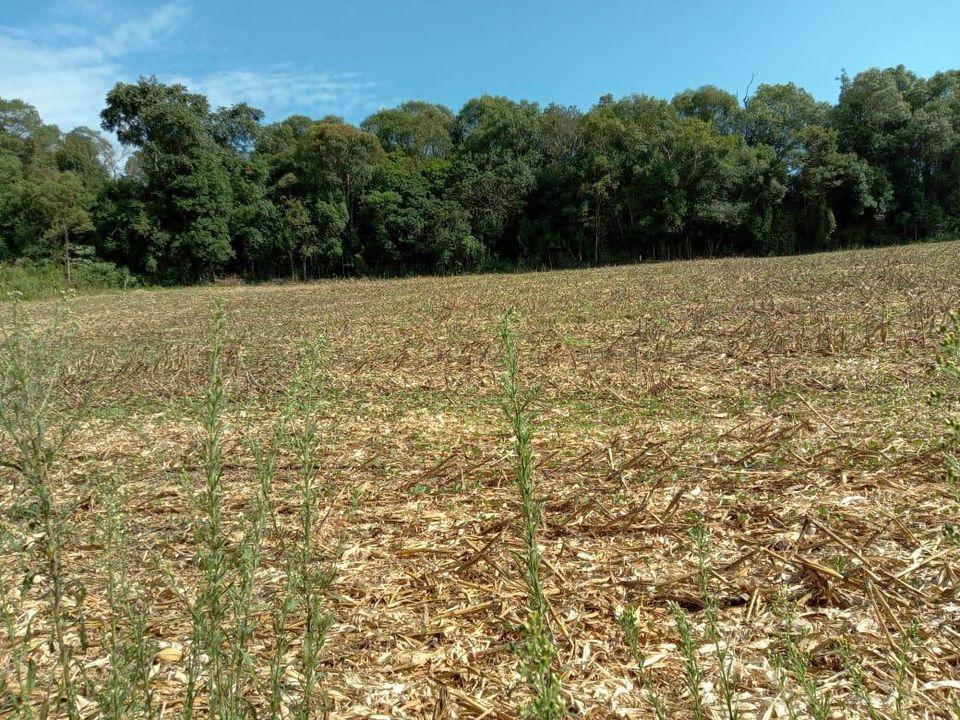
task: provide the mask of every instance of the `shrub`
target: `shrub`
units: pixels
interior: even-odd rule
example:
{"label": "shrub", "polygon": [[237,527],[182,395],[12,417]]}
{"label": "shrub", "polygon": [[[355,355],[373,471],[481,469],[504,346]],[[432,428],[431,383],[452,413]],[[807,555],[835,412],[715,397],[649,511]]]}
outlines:
{"label": "shrub", "polygon": [[17,293],[24,299],[35,299],[54,296],[68,289],[84,292],[91,292],[113,289],[125,289],[140,286],[140,280],[126,269],[109,262],[85,259],[80,259],[72,262],[71,281],[67,281],[66,276],[61,266],[51,261],[41,261],[19,260],[12,264],[0,263],[0,297],[4,297],[11,293]]}

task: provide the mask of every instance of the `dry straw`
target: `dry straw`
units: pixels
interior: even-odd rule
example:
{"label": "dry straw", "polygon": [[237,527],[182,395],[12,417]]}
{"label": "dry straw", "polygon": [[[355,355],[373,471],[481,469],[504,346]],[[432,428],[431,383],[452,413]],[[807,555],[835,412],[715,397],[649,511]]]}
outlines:
{"label": "dry straw", "polygon": [[[145,292],[76,298],[56,331],[54,303],[0,306],[4,379],[0,482],[0,717],[207,717],[214,706],[223,717],[514,717],[535,698],[562,698],[562,712],[587,718],[706,717],[958,718],[957,485],[949,480],[958,404],[954,321],[944,322],[960,294],[960,254],[956,243],[793,258],[696,262],[559,273]],[[504,425],[503,338],[491,337],[490,324],[509,305],[523,318],[520,396],[536,386],[537,406],[523,405],[527,426]],[[539,610],[549,645],[535,647],[543,693],[516,673],[531,610]],[[532,543],[528,542],[518,459],[529,457]],[[221,332],[209,330],[212,300],[230,301]],[[526,571],[534,547],[540,603]],[[326,337],[322,352],[310,354],[320,327]],[[224,619],[215,629],[193,606]]]}

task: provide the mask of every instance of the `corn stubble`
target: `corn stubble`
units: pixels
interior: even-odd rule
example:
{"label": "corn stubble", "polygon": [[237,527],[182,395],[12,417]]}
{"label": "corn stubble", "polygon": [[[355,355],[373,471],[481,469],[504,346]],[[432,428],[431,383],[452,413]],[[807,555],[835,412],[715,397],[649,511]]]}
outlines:
{"label": "corn stubble", "polygon": [[13,616],[9,590],[33,582],[41,583],[48,629],[47,643],[58,659],[56,676],[43,688],[39,686],[33,661],[25,658],[25,648],[30,646],[33,627],[29,619],[14,655],[13,683],[4,675],[4,683],[14,699],[15,710],[20,717],[33,717],[35,712],[30,703],[36,689],[42,694],[36,714],[42,717],[60,712],[61,706],[71,720],[79,717],[73,656],[76,646],[67,638],[83,600],[84,587],[72,579],[64,562],[64,550],[67,532],[59,484],[53,473],[53,466],[75,427],[77,417],[64,411],[58,394],[62,368],[73,329],[68,312],[68,301],[65,297],[58,305],[50,325],[37,332],[31,328],[18,301],[14,301],[10,317],[0,336],[0,428],[12,446],[12,452],[0,459],[2,465],[13,471],[14,488],[21,501],[16,512],[21,513],[26,529],[37,538],[26,557],[21,556],[21,571],[27,570],[20,583],[4,583],[4,613],[9,640],[14,624],[24,620]]}
{"label": "corn stubble", "polygon": [[[959,686],[949,663],[956,562],[960,559],[960,319],[946,313],[952,260],[927,248],[847,256],[860,263],[856,286],[846,265],[827,258],[671,266],[656,271],[676,305],[667,308],[650,289],[642,315],[624,322],[613,289],[647,276],[644,268],[551,276],[319,286],[333,313],[356,314],[328,325],[290,290],[244,289],[210,311],[206,296],[192,312],[196,344],[174,344],[159,362],[148,347],[137,360],[91,343],[104,330],[70,299],[55,309],[8,303],[0,328],[0,501],[0,718],[301,718],[385,715],[559,718],[580,713],[591,716],[726,718],[960,718]],[[195,398],[180,416],[162,415],[171,430],[144,428],[128,458],[169,437],[162,467],[97,461],[111,452],[90,441],[91,403],[112,390],[94,378],[112,368],[144,382],[128,394]],[[486,395],[467,353],[494,347],[482,334],[501,307],[514,302],[524,310],[523,374],[514,311],[499,326],[498,388]],[[242,315],[274,294],[310,319],[284,344]],[[773,301],[728,289],[730,267],[769,283]],[[865,286],[903,301],[866,309],[863,323],[847,308]],[[507,653],[501,603],[524,606],[520,638]],[[874,367],[925,384],[915,392],[867,383]],[[513,443],[508,463],[480,443],[505,421]],[[171,499],[161,531],[149,485],[164,473],[179,480],[159,490]],[[409,288],[455,288],[455,294],[371,296],[370,288]],[[885,434],[856,412],[858,404],[904,423]],[[511,573],[501,549],[516,525],[518,544]],[[162,316],[167,296],[146,294],[135,300]],[[397,328],[370,320],[399,309],[410,314]],[[381,578],[359,570],[391,563],[404,571]],[[499,407],[450,405],[463,394]],[[442,416],[452,408],[468,417],[460,427]],[[909,259],[896,273],[877,257]],[[312,337],[316,326],[333,328],[326,344]],[[380,401],[389,410],[377,418],[363,412]],[[440,701],[414,703],[406,693],[437,697]],[[744,325],[737,312],[766,322]],[[334,380],[345,392],[332,403]]]}
{"label": "corn stubble", "polygon": [[[224,522],[224,453],[225,419],[228,400],[222,353],[229,340],[226,307],[218,303],[214,316],[208,389],[198,406],[198,418],[203,430],[201,445],[202,485],[192,496],[200,584],[196,598],[188,603],[193,628],[188,659],[187,695],[181,712],[185,718],[194,716],[202,688],[208,714],[223,720],[259,717],[254,700],[261,681],[252,662],[252,647],[261,614],[269,615],[274,646],[267,678],[268,718],[311,718],[324,713],[320,665],[326,637],[334,618],[327,609],[327,592],[335,577],[335,566],[319,554],[316,543],[322,497],[318,489],[318,450],[321,437],[320,415],[324,389],[322,382],[322,342],[308,346],[283,402],[274,430],[265,444],[251,441],[259,488],[233,534],[239,533],[239,540],[233,543]],[[283,451],[288,451],[296,467],[299,523],[295,537],[288,540],[277,521],[274,486]],[[272,604],[264,608],[257,585],[265,537],[271,533],[284,560],[285,579]],[[288,664],[290,649],[296,644],[300,648],[295,669]],[[288,629],[295,617],[302,625],[302,631],[294,638]],[[290,677],[296,678],[296,687],[288,687]]]}
{"label": "corn stubble", "polygon": [[[64,301],[50,326],[38,332],[28,325],[18,305],[13,306],[12,321],[0,339],[2,386],[0,424],[14,450],[2,460],[20,486],[23,504],[16,509],[24,526],[41,537],[31,548],[7,526],[0,527],[1,548],[18,559],[14,572],[3,577],[0,618],[12,652],[0,676],[0,689],[17,718],[80,717],[80,691],[95,698],[100,718],[158,718],[170,712],[157,704],[152,682],[157,663],[185,662],[185,685],[180,717],[210,716],[224,720],[265,717],[256,707],[258,694],[267,686],[267,718],[312,718],[324,713],[320,666],[327,633],[333,621],[325,596],[335,576],[335,564],[318,552],[316,540],[322,496],[318,490],[320,425],[322,398],[322,342],[307,347],[268,442],[250,441],[260,486],[241,516],[228,518],[224,452],[229,396],[222,355],[229,340],[227,306],[217,303],[213,317],[207,388],[193,410],[201,431],[199,454],[201,477],[182,476],[180,485],[188,500],[197,574],[196,590],[182,597],[191,628],[185,652],[174,645],[160,650],[149,632],[149,594],[129,580],[135,549],[123,508],[128,498],[118,476],[94,478],[92,490],[100,513],[98,543],[102,550],[100,565],[109,615],[101,622],[106,671],[102,684],[92,688],[74,661],[73,635],[84,636],[86,625],[79,612],[85,588],[71,579],[63,560],[67,532],[53,468],[78,418],[60,411],[58,385],[70,339],[69,314]],[[286,537],[277,519],[273,487],[284,451],[295,459],[298,481],[299,525],[293,538]],[[258,582],[265,540],[269,534],[280,548],[285,563],[285,581],[271,604],[264,603]],[[266,678],[260,677],[250,648],[265,613],[269,618],[274,649]],[[42,679],[31,656],[38,623],[49,627],[48,645],[57,658],[55,675]],[[39,583],[46,603],[41,624],[24,602],[30,588]],[[296,644],[300,649],[295,669],[288,654]],[[302,629],[293,635],[290,628],[302,619]],[[171,587],[183,584],[167,575]],[[166,570],[158,560],[158,573]]]}

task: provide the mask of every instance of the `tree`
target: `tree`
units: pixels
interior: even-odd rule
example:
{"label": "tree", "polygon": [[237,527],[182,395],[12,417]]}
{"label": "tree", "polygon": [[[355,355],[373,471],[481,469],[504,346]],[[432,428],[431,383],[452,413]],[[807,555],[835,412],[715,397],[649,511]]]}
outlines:
{"label": "tree", "polygon": [[717,131],[723,134],[734,134],[742,132],[743,112],[737,97],[712,85],[706,85],[699,88],[681,92],[674,97],[671,103],[681,118],[695,118],[705,122],[713,124]]}
{"label": "tree", "polygon": [[[38,112],[34,107],[19,99],[7,100],[0,98],[0,148],[10,152],[17,156],[24,165],[49,161],[49,151],[56,146],[60,137],[59,129],[54,126],[44,124]],[[48,158],[41,157],[46,153]]]}
{"label": "tree", "polygon": [[318,119],[295,115],[263,127],[263,112],[244,103],[212,110],[203,95],[149,78],[114,86],[102,115],[102,129],[114,132],[129,154],[122,172],[110,141],[87,127],[63,133],[22,100],[0,100],[0,257],[61,261],[68,273],[72,257],[93,253],[162,282],[195,282],[233,271],[255,278],[374,273],[459,272],[487,265],[558,266],[738,253],[787,253],[951,235],[960,232],[960,70],[922,78],[901,66],[841,76],[839,101],[831,106],[792,83],[762,85],[744,101],[711,84],[683,91],[669,101],[638,95],[604,96],[588,111],[485,95],[467,101],[456,114],[443,106],[415,100],[373,113],[356,127],[335,116]]}
{"label": "tree", "polygon": [[55,126],[45,125],[36,109],[20,100],[0,100],[0,237],[0,256],[14,254],[43,260],[54,259],[63,265],[68,282],[72,281],[72,258],[78,254],[88,254],[93,249],[77,244],[79,240],[92,240],[93,225],[90,212],[95,198],[109,178],[108,166],[112,157],[112,149],[102,136],[86,128],[79,128],[63,136]]}
{"label": "tree", "polygon": [[318,199],[315,206],[315,211],[317,232],[315,244],[308,246],[305,251],[305,258],[311,257],[316,258],[326,269],[343,260],[343,252],[342,235],[348,224],[349,216],[346,202],[334,202]]}
{"label": "tree", "polygon": [[380,167],[369,191],[364,196],[361,208],[361,218],[371,237],[371,242],[367,244],[368,262],[391,272],[430,271],[451,272],[475,269],[485,258],[484,248],[472,235],[468,215],[458,203],[443,199],[443,167],[432,164],[425,166],[402,153],[391,157]]}
{"label": "tree", "polygon": [[264,117],[263,110],[249,106],[245,102],[231,106],[222,107],[208,117],[210,134],[215,143],[237,155],[245,158],[250,156],[254,150],[258,139],[262,131],[260,124]]}
{"label": "tree", "polygon": [[13,254],[16,249],[20,225],[18,218],[24,190],[24,182],[22,162],[16,154],[4,149],[0,149],[0,260],[4,260]]}
{"label": "tree", "polygon": [[799,245],[790,250],[826,249],[835,246],[838,228],[853,244],[860,240],[858,228],[881,221],[888,211],[892,197],[886,177],[855,154],[841,152],[838,147],[838,136],[835,130],[813,125],[803,133],[804,161],[796,180],[796,190],[799,202],[797,216],[801,225],[798,229]]}
{"label": "tree", "polygon": [[[298,150],[298,164],[302,169],[302,178],[309,196],[313,198],[317,221],[323,232],[324,252],[320,255],[329,260],[337,256],[342,260],[341,269],[353,269],[362,263],[362,246],[357,237],[355,218],[363,194],[385,156],[376,137],[342,122],[328,120],[314,123],[304,138]],[[341,242],[336,243],[332,234],[336,231]]]}
{"label": "tree", "polygon": [[421,158],[443,158],[449,155],[453,146],[452,134],[454,123],[454,117],[450,110],[444,106],[418,101],[411,101],[392,109],[382,110],[370,116],[361,123],[361,129],[376,136],[386,152],[399,151],[411,156]]}
{"label": "tree", "polygon": [[340,194],[348,209],[348,215],[352,218],[352,210],[358,195],[372,178],[378,163],[383,159],[384,154],[375,136],[341,122],[322,121],[312,126],[301,148],[301,161],[312,189],[321,194]]}
{"label": "tree", "polygon": [[929,98],[927,84],[902,66],[883,70],[873,69],[858,74],[852,79],[845,75],[841,79],[841,94],[833,114],[841,150],[855,153],[880,172],[884,181],[892,190],[891,206],[884,227],[874,224],[870,231],[879,235],[894,235],[901,239],[915,240],[940,230],[940,206],[932,201],[936,169],[952,144],[950,121],[929,113],[926,106]]}
{"label": "tree", "polygon": [[[93,193],[75,172],[40,171],[33,178],[24,201],[28,213],[33,215],[42,229],[30,251],[35,257],[52,258],[63,264],[68,284],[72,281],[72,259],[77,251],[75,241],[91,232],[94,228],[90,213],[90,207],[93,201]],[[81,250],[80,255],[88,255],[87,251]]]}
{"label": "tree", "polygon": [[104,129],[116,132],[120,142],[138,149],[143,170],[145,206],[159,232],[152,237],[166,241],[165,246],[153,248],[151,252],[161,257],[160,270],[170,280],[193,280],[215,276],[236,255],[231,244],[228,221],[233,204],[229,174],[223,163],[223,156],[212,132],[225,126],[211,119],[206,97],[188,92],[183,85],[163,85],[153,78],[142,78],[135,84],[118,83],[107,95],[107,107],[101,114]]}
{"label": "tree", "polygon": [[773,149],[777,162],[785,163],[787,172],[792,173],[797,171],[804,148],[802,141],[803,134],[810,125],[824,125],[828,119],[829,105],[816,101],[811,94],[793,84],[760,85],[754,95],[747,100],[743,118],[745,136],[753,146],[766,145]]}
{"label": "tree", "polygon": [[518,233],[522,209],[529,194],[534,189],[541,150],[540,133],[540,108],[534,103],[523,102],[517,103],[501,97],[484,96],[467,103],[457,116],[454,131],[457,151],[452,170],[453,182],[449,197],[460,203],[469,213],[471,227],[481,243],[492,251],[512,260],[519,259]]}
{"label": "tree", "polygon": [[111,143],[98,132],[86,127],[79,127],[64,135],[61,143],[54,153],[54,158],[58,169],[65,172],[70,171],[75,173],[85,185],[91,188],[99,188],[118,173],[116,155]]}
{"label": "tree", "polygon": [[284,201],[279,214],[278,232],[289,261],[290,278],[294,279],[296,275],[294,262],[298,253],[303,259],[305,280],[306,248],[312,245],[318,231],[311,221],[309,211],[301,200],[293,198],[289,198]]}

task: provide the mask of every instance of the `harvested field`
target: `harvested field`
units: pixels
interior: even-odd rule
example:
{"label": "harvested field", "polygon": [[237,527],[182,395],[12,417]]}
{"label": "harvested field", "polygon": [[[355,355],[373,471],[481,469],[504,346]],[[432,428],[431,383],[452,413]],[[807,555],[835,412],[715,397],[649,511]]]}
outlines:
{"label": "harvested field", "polygon": [[[521,373],[536,387],[535,475],[544,505],[540,542],[562,686],[571,717],[653,718],[615,615],[636,604],[640,644],[671,717],[692,717],[680,641],[667,602],[686,608],[705,675],[699,692],[718,718],[724,712],[716,656],[706,624],[689,530],[702,524],[710,537],[710,582],[742,718],[789,717],[771,660],[793,632],[819,688],[831,694],[834,718],[869,716],[844,657],[853,657],[877,717],[955,718],[960,689],[960,547],[944,529],[960,520],[938,443],[950,398],[933,405],[927,398],[945,382],[935,369],[939,327],[960,303],[960,242],[788,258],[704,261],[530,274],[150,291],[76,298],[71,307],[78,329],[62,389],[71,402],[89,404],[55,471],[67,522],[65,573],[85,589],[69,634],[83,717],[99,716],[95,690],[105,670],[101,635],[108,616],[95,486],[112,475],[122,482],[135,557],[131,570],[147,600],[149,636],[162,647],[153,678],[161,717],[180,717],[186,668],[179,652],[191,635],[185,603],[198,580],[185,483],[199,476],[201,430],[189,403],[206,388],[213,301],[223,299],[229,313],[224,487],[227,525],[240,519],[258,484],[248,439],[267,436],[306,340],[324,336],[326,385],[319,478],[324,489],[320,549],[339,569],[328,596],[335,620],[322,652],[322,681],[332,718],[513,718],[527,694],[511,649],[526,613],[526,597],[513,554],[521,548],[511,439],[498,402],[502,354],[496,326],[508,305],[517,308]],[[267,535],[255,592],[266,609],[284,580],[277,536]],[[282,529],[295,525],[295,471],[285,455],[273,490]],[[256,666],[264,673],[273,642],[269,612],[259,610],[252,648]],[[0,468],[0,519],[16,533],[14,472]],[[37,640],[31,652],[43,669],[54,662],[48,646]],[[15,556],[3,556],[4,582],[21,581]],[[27,611],[41,605],[42,576],[27,595]],[[909,690],[905,708],[897,709],[898,672]],[[26,310],[39,319],[51,313],[51,303],[33,303]],[[10,637],[0,633],[0,666],[9,662]],[[777,611],[786,601],[796,609],[792,625]],[[12,704],[0,698],[0,717],[12,716]]]}

